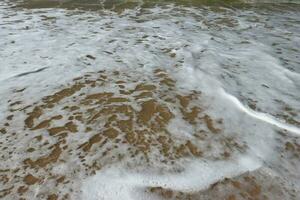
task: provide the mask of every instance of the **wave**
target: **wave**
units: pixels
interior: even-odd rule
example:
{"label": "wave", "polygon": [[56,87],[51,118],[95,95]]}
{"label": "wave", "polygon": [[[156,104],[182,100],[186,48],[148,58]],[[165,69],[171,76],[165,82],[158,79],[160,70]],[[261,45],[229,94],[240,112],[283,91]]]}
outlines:
{"label": "wave", "polygon": [[44,8],[57,7],[73,9],[77,8],[96,9],[109,9],[118,7],[127,8],[131,8],[142,5],[145,6],[150,6],[160,4],[170,4],[170,3],[179,5],[188,6],[198,6],[211,5],[232,6],[237,5],[239,6],[244,5],[277,4],[285,4],[289,3],[298,4],[300,3],[298,0],[22,0],[20,4],[22,7],[31,8]]}
{"label": "wave", "polygon": [[258,119],[264,122],[275,126],[282,129],[287,130],[293,133],[300,135],[300,129],[296,127],[282,122],[267,114],[259,112],[254,111],[246,107],[235,97],[226,92],[225,92],[222,88],[220,92],[222,96],[223,96],[228,100],[232,102],[235,105],[243,112],[254,118]]}

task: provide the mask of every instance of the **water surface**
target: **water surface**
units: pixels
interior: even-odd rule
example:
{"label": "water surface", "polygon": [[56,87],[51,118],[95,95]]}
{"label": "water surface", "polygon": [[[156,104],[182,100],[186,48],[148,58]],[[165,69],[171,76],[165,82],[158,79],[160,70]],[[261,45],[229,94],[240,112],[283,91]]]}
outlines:
{"label": "water surface", "polygon": [[50,1],[45,0],[15,1],[4,0],[0,4],[0,56],[1,60],[0,75],[0,134],[1,153],[0,172],[0,198],[12,199],[202,199],[299,199],[300,105],[300,5],[290,1],[285,2],[259,3],[251,1],[99,1],[90,0]]}

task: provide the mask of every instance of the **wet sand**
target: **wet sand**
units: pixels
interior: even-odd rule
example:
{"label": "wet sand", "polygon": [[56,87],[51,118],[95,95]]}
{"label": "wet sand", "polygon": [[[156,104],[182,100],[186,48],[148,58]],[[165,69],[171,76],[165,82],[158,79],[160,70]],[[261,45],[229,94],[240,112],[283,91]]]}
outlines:
{"label": "wet sand", "polygon": [[0,27],[1,45],[5,47],[0,52],[4,67],[0,76],[1,111],[0,135],[0,198],[7,199],[179,199],[228,199],[299,199],[300,146],[299,95],[299,67],[297,47],[299,43],[299,6],[290,4],[276,5],[242,4],[239,0],[221,3],[209,2],[178,2],[174,4],[157,2],[105,2],[99,6],[96,1],[71,1],[66,3],[43,1],[16,5],[8,0],[0,6],[1,21]]}

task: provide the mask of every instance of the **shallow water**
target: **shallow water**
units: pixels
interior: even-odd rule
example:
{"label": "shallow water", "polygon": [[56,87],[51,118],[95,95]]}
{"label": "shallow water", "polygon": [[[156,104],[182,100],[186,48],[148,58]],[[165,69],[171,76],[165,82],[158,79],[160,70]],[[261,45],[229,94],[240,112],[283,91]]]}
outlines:
{"label": "shallow water", "polygon": [[288,3],[247,3],[240,1],[82,1],[5,1],[0,2],[0,56],[1,60],[0,75],[0,142],[1,146],[0,179],[0,198],[11,199],[201,199],[299,199],[300,149],[300,5]]}

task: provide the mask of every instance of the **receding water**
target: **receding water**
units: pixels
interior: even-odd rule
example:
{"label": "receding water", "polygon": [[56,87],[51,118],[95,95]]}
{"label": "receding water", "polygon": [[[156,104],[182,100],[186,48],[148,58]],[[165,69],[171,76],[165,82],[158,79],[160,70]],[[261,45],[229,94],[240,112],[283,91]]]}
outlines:
{"label": "receding water", "polygon": [[128,1],[108,0],[2,0],[0,4],[0,166],[0,199],[106,199],[155,199],[229,199],[300,199],[300,194],[300,23],[300,6],[297,1],[213,0],[186,1],[132,0]]}

